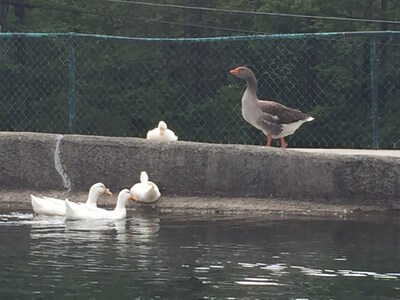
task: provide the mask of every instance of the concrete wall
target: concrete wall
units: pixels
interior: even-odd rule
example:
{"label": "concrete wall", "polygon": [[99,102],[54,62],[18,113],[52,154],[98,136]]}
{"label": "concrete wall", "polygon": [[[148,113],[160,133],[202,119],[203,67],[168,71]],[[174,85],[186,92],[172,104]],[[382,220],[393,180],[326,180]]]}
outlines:
{"label": "concrete wall", "polygon": [[175,196],[207,196],[246,197],[296,199],[328,204],[337,203],[351,203],[374,204],[386,208],[398,207],[399,189],[400,159],[393,157],[374,157],[366,155],[346,156],[332,154],[312,153],[244,145],[221,145],[187,142],[165,143],[151,142],[143,139],[71,135],[1,132],[0,136],[0,187],[4,190],[59,190],[86,191],[95,182],[103,182],[114,191],[131,186],[139,180],[140,171],[146,170],[151,180],[157,183],[163,195]]}

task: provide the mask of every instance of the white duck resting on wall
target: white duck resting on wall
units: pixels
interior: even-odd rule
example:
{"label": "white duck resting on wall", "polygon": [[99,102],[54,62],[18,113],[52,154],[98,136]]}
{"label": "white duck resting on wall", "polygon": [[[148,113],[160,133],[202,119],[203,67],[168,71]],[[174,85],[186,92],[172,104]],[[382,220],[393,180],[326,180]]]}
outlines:
{"label": "white duck resting on wall", "polygon": [[136,197],[132,195],[128,189],[123,189],[119,193],[115,209],[113,210],[108,210],[96,207],[90,207],[82,205],[79,206],[71,205],[71,201],[65,200],[66,216],[66,220],[90,220],[101,219],[116,220],[123,219],[127,216],[126,205],[129,200],[137,201]]}
{"label": "white duck resting on wall", "polygon": [[[65,207],[65,200],[48,197],[38,197],[31,194],[31,203],[35,214],[43,215],[58,216],[65,216],[66,212]],[[105,187],[104,183],[97,183],[92,185],[89,191],[88,198],[86,202],[81,204],[70,202],[72,206],[78,206],[97,207],[97,201],[100,196],[104,194],[108,195],[112,195],[109,189]]]}
{"label": "white duck resting on wall", "polygon": [[176,141],[179,139],[178,138],[173,131],[167,128],[167,125],[164,121],[160,121],[157,128],[151,130],[147,132],[147,138],[148,140],[165,141]]}
{"label": "white duck resting on wall", "polygon": [[137,198],[138,202],[151,203],[156,202],[161,195],[161,194],[157,186],[154,182],[150,181],[146,171],[142,171],[140,177],[140,183],[137,183],[132,186],[130,190],[131,194]]}

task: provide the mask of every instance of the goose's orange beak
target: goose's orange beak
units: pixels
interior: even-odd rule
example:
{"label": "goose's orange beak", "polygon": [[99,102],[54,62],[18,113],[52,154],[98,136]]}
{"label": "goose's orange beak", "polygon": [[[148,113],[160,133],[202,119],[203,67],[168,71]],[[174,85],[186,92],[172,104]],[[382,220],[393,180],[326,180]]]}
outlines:
{"label": "goose's orange beak", "polygon": [[130,199],[136,202],[139,202],[139,199],[135,196],[133,195],[132,194]]}
{"label": "goose's orange beak", "polygon": [[229,73],[233,75],[237,75],[239,70],[239,68],[236,68],[229,71]]}
{"label": "goose's orange beak", "polygon": [[106,188],[103,193],[104,194],[108,195],[112,195],[112,191],[111,193],[110,190],[107,188]]}

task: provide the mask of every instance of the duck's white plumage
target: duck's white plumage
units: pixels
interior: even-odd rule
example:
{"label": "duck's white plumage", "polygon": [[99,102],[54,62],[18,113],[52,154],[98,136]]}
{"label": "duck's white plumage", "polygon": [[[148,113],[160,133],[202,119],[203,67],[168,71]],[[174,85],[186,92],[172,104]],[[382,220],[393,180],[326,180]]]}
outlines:
{"label": "duck's white plumage", "polygon": [[[66,212],[65,203],[65,199],[59,199],[48,197],[38,197],[31,194],[31,203],[35,214],[55,216],[65,216]],[[97,207],[97,201],[100,195],[105,194],[111,194],[108,188],[107,189],[103,183],[97,183],[92,185],[89,191],[88,198],[86,202],[81,204],[70,202],[72,206],[76,206],[78,207],[82,206],[93,207]]]}
{"label": "duck's white plumage", "polygon": [[46,197],[39,197],[32,195],[30,195],[31,199],[31,204],[35,214],[42,215],[60,216],[64,216],[65,214],[65,200],[58,199]]}
{"label": "duck's white plumage", "polygon": [[167,128],[167,125],[164,121],[160,121],[157,128],[151,130],[147,132],[147,138],[148,140],[165,141],[176,141],[179,139],[178,138],[173,131]]}
{"label": "duck's white plumage", "polygon": [[136,198],[132,195],[128,189],[124,189],[119,192],[116,207],[112,210],[108,210],[96,207],[90,207],[81,205],[81,208],[71,204],[71,202],[67,200],[65,201],[66,215],[66,220],[81,220],[79,219],[87,220],[104,219],[115,220],[124,219],[127,213],[126,210],[126,205],[129,200],[133,200],[136,201]]}
{"label": "duck's white plumage", "polygon": [[147,172],[143,171],[142,170],[140,177],[140,183],[137,183],[132,186],[130,190],[131,194],[135,196],[138,200],[138,202],[151,203],[156,202],[161,195],[161,194],[157,186],[154,182],[150,181]]}

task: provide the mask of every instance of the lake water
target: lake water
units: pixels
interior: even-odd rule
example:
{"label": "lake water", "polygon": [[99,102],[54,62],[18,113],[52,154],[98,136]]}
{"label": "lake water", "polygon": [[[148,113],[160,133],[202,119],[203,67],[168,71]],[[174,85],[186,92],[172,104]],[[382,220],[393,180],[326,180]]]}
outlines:
{"label": "lake water", "polygon": [[60,217],[37,217],[25,212],[0,212],[0,299],[49,299],[199,299],[400,299],[400,221],[394,218],[347,220],[330,220],[251,216],[158,214],[153,211],[131,211],[128,219],[120,221],[65,221]]}

